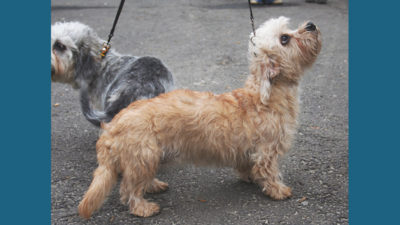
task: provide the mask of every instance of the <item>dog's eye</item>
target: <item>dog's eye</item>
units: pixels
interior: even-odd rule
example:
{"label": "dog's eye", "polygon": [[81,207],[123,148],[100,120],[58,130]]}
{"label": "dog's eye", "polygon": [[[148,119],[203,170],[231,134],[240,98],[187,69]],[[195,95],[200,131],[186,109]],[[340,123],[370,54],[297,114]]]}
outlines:
{"label": "dog's eye", "polygon": [[56,41],[53,46],[53,50],[54,49],[61,52],[66,50],[66,46],[60,42],[58,41]]}
{"label": "dog's eye", "polygon": [[282,45],[284,45],[288,44],[290,40],[290,36],[286,34],[285,34],[281,36],[280,39]]}

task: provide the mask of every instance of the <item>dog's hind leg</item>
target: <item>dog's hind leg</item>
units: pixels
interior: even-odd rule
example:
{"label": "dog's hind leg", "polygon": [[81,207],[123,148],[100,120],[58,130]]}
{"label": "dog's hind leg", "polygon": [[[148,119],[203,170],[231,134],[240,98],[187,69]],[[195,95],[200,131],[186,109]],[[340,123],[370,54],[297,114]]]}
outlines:
{"label": "dog's hind leg", "polygon": [[247,163],[244,165],[242,165],[236,168],[236,170],[241,180],[247,183],[249,183],[253,182],[252,172],[252,168],[253,164],[247,164]]}
{"label": "dog's hind leg", "polygon": [[148,187],[152,182],[154,174],[150,171],[146,172],[142,170],[139,174],[135,174],[139,176],[130,177],[129,188],[128,187],[129,195],[128,204],[130,208],[131,213],[137,216],[144,217],[148,217],[158,213],[160,209],[159,205],[155,203],[147,201],[143,196]]}
{"label": "dog's hind leg", "polygon": [[123,174],[123,179],[121,183],[120,193],[122,202],[127,202],[130,208],[130,212],[136,216],[145,217],[151,216],[159,212],[160,208],[158,204],[149,202],[143,198],[145,192],[152,188],[154,184],[159,185],[165,189],[164,184],[154,178],[160,161],[161,151],[157,146],[146,143],[145,146],[141,145],[138,149],[130,149],[129,162],[126,163]]}
{"label": "dog's hind leg", "polygon": [[[120,186],[120,199],[121,203],[125,205],[128,202],[130,194],[129,190],[131,190],[132,189],[130,179],[128,176],[123,176]],[[149,185],[147,185],[145,192],[148,193],[159,193],[167,190],[168,188],[168,183],[163,182],[159,180],[156,178],[155,177]]]}
{"label": "dog's hind leg", "polygon": [[269,154],[262,154],[256,157],[254,165],[251,172],[253,178],[255,182],[261,186],[263,193],[269,196],[274,199],[279,200],[285,199],[291,196],[291,188],[288,187],[282,182],[278,166],[278,153],[274,152],[270,152]]}
{"label": "dog's hind leg", "polygon": [[147,187],[146,192],[149,193],[159,193],[167,190],[168,188],[168,183],[163,182],[161,181],[156,178],[154,178],[150,185]]}
{"label": "dog's hind leg", "polygon": [[119,189],[120,197],[120,202],[125,205],[128,203],[130,193],[129,192],[131,188],[130,179],[128,176],[128,175],[123,174],[121,183],[120,184],[120,191]]}

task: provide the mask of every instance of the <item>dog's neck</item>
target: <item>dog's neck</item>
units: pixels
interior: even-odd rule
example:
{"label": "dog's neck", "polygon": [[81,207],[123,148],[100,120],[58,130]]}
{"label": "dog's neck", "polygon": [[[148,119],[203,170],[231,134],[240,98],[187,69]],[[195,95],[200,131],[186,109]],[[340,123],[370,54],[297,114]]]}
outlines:
{"label": "dog's neck", "polygon": [[[270,80],[271,88],[271,93],[273,92],[272,90],[277,88],[282,89],[280,88],[284,88],[293,89],[291,88],[297,89],[299,82],[298,80],[290,79],[285,76],[279,76],[278,74],[278,76]],[[259,92],[261,87],[261,77],[253,74],[250,74],[247,79],[245,83],[244,88],[251,92]]]}
{"label": "dog's neck", "polygon": [[75,78],[76,83],[76,87],[80,88],[82,81],[87,85],[98,85],[97,82],[98,79],[107,79],[99,75],[104,73],[112,63],[114,59],[118,59],[119,54],[112,49],[111,49],[104,58],[101,58],[100,53],[101,44],[96,42],[96,44],[91,44],[81,48],[81,52],[77,56]]}
{"label": "dog's neck", "polygon": [[285,78],[284,76],[278,76],[274,78],[270,81],[270,95],[268,99],[265,104],[261,103],[260,92],[261,85],[260,84],[260,77],[253,74],[250,74],[247,80],[243,89],[251,95],[248,96],[253,96],[253,101],[265,106],[259,109],[266,108],[273,109],[277,111],[281,111],[283,113],[289,113],[293,118],[297,118],[298,106],[298,88],[299,82]]}

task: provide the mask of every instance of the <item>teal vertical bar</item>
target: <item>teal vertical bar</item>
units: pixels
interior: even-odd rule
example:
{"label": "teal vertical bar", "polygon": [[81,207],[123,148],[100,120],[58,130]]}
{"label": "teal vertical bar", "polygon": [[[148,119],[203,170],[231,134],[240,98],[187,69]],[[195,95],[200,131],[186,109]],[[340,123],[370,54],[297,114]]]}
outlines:
{"label": "teal vertical bar", "polygon": [[399,172],[400,146],[398,142],[400,138],[400,71],[398,67],[400,63],[399,53],[400,48],[399,41],[399,21],[400,9],[398,1],[359,1],[351,0],[349,4],[349,25],[350,29],[349,58],[349,94],[350,98],[349,107],[349,166],[350,181],[349,190],[349,206],[350,224],[400,224],[398,216],[400,211],[399,203],[400,199],[398,192],[400,179]]}
{"label": "teal vertical bar", "polygon": [[0,29],[1,85],[0,92],[1,106],[0,110],[1,126],[1,154],[0,159],[2,207],[1,212],[1,224],[50,224],[51,195],[50,190],[50,156],[51,152],[50,147],[50,51],[50,1],[2,1],[0,18],[1,24]]}

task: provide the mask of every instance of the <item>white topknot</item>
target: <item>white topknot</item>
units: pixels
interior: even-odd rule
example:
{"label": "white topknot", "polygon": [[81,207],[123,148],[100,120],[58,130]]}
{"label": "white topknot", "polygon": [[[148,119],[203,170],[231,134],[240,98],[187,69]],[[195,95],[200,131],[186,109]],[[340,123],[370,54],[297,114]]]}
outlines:
{"label": "white topknot", "polygon": [[73,22],[56,22],[51,28],[51,35],[52,39],[67,37],[67,36],[72,39],[75,43],[79,42],[82,38],[88,37],[89,35],[99,40],[100,42],[100,40],[94,31],[88,26],[82,23],[75,21],[71,21]]}
{"label": "white topknot", "polygon": [[279,44],[279,36],[284,33],[290,32],[288,26],[290,18],[284,17],[285,16],[281,16],[277,18],[273,18],[268,20],[262,24],[256,29],[255,34],[256,32],[255,38],[253,33],[250,34],[249,49],[249,53],[253,54],[254,52],[257,53],[262,47],[269,48],[275,45]]}

